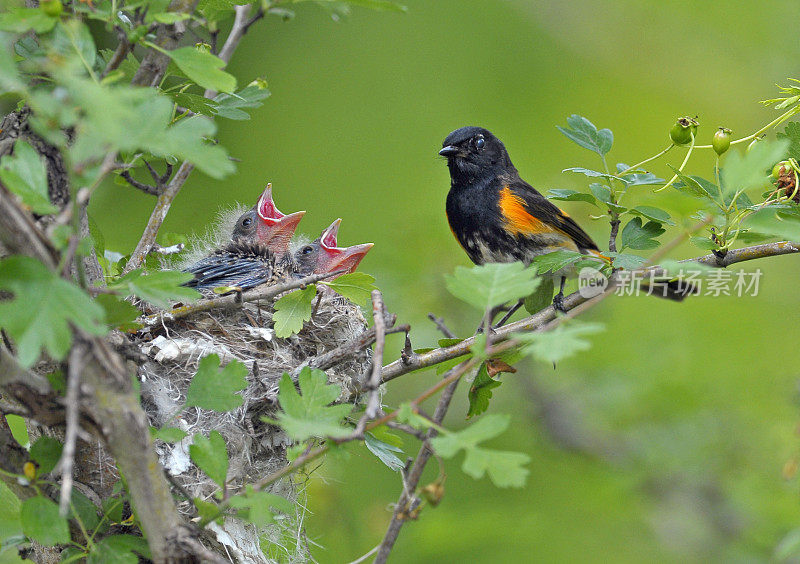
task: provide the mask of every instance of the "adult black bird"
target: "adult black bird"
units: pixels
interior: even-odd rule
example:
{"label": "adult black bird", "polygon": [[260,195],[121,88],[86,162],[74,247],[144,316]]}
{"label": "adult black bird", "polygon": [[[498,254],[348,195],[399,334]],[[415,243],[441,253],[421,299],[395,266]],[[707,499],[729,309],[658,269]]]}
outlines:
{"label": "adult black bird", "polygon": [[[563,249],[575,251],[595,257],[607,263],[609,259],[601,254],[597,245],[585,231],[568,215],[521,178],[513,164],[503,143],[485,128],[469,126],[455,130],[446,137],[439,154],[446,157],[451,179],[451,185],[446,204],[446,211],[451,230],[472,261],[477,264],[521,261],[527,264],[540,255]],[[554,307],[564,312],[563,291],[566,277],[562,275],[559,293],[553,298]],[[684,289],[683,293],[671,294],[665,297],[681,300],[686,294]]]}

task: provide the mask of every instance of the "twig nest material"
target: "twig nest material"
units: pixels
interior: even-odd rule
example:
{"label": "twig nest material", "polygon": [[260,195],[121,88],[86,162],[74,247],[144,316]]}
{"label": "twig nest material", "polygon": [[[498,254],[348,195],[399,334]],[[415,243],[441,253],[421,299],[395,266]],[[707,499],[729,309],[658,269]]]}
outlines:
{"label": "twig nest material", "polygon": [[[299,333],[288,338],[276,338],[272,325],[272,310],[264,304],[246,303],[240,309],[203,312],[187,318],[153,327],[138,336],[138,345],[148,358],[139,368],[142,402],[153,426],[177,426],[189,435],[175,445],[157,441],[156,447],[162,465],[191,496],[207,499],[218,489],[217,485],[194,465],[189,458],[189,446],[195,433],[207,436],[214,429],[225,438],[229,457],[228,486],[232,492],[286,465],[286,448],[292,441],[278,428],[261,420],[263,416],[274,417],[277,410],[278,383],[282,375],[316,357],[352,340],[366,329],[367,325],[360,308],[326,288],[319,287],[319,303],[312,317]],[[197,370],[200,358],[217,353],[223,365],[236,358],[248,368],[248,387],[241,392],[243,404],[232,411],[223,413],[192,407],[181,409],[185,402],[187,390]],[[342,391],[339,401],[354,401],[360,382],[370,369],[371,349],[358,352],[326,370],[329,382],[341,385]],[[231,543],[239,547],[251,545],[263,532],[232,519],[227,520],[236,525],[223,525],[216,539],[234,552]],[[274,485],[272,492],[297,500],[290,482]],[[179,508],[187,515],[191,508],[190,502],[184,501]]]}

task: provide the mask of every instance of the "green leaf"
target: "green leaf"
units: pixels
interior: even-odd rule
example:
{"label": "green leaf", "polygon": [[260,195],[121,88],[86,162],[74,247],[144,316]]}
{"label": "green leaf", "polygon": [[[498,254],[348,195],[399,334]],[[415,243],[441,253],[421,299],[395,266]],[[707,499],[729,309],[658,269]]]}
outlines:
{"label": "green leaf", "polygon": [[790,144],[787,150],[787,158],[793,158],[796,160],[800,159],[800,122],[790,122],[786,124],[783,133],[777,133],[777,138],[783,140],[788,140]]}
{"label": "green leaf", "polygon": [[589,177],[594,178],[604,178],[608,180],[617,180],[626,184],[628,183],[624,178],[611,174],[593,170],[582,167],[571,167],[562,170],[562,172],[572,172],[582,174]]}
{"label": "green leaf", "polygon": [[116,296],[108,294],[100,294],[94,299],[103,309],[105,313],[105,321],[110,327],[117,328],[124,330],[137,327],[133,322],[142,314],[140,310],[127,301]]}
{"label": "green leaf", "polygon": [[241,110],[243,108],[256,108],[263,105],[262,101],[271,95],[268,89],[257,84],[252,84],[237,93],[222,93],[213,98],[216,105],[214,112],[218,116],[236,120],[246,120],[250,119],[249,114]]}
{"label": "green leaf", "polygon": [[630,213],[634,215],[638,215],[662,224],[675,225],[675,222],[670,219],[670,214],[667,212],[661,209],[649,206],[638,206],[631,209]]}
{"label": "green leaf", "polygon": [[37,496],[22,501],[21,514],[21,521],[24,534],[30,538],[46,546],[69,543],[70,538],[67,520],[59,515],[59,508],[53,501],[42,496]]}
{"label": "green leaf", "polygon": [[78,19],[69,19],[58,23],[54,31],[52,44],[55,51],[62,55],[66,56],[77,55],[84,67],[88,70],[93,69],[95,62],[97,53],[91,33],[88,27]]}
{"label": "green leaf", "polygon": [[408,424],[416,429],[421,430],[427,429],[432,427],[432,423],[427,419],[419,415],[412,406],[410,402],[405,402],[400,405],[396,411],[397,415],[396,418],[398,422]]}
{"label": "green leaf", "polygon": [[212,354],[200,359],[197,372],[191,382],[187,391],[186,405],[222,412],[230,411],[242,405],[243,401],[242,396],[236,393],[246,388],[248,369],[244,364],[236,360],[232,360],[220,371],[220,359],[218,355]]}
{"label": "green leaf", "polygon": [[71,500],[70,515],[72,519],[79,520],[87,530],[93,530],[98,526],[100,519],[97,513],[98,509],[88,497],[76,488],[73,488],[71,492]]}
{"label": "green leaf", "polygon": [[613,143],[613,134],[611,130],[607,129],[598,130],[587,118],[574,114],[567,118],[567,128],[557,126],[557,129],[574,142],[580,146],[595,152],[602,156],[606,155],[611,150]]}
{"label": "green leaf", "polygon": [[659,222],[649,221],[643,225],[641,217],[634,217],[625,226],[622,231],[621,236],[622,249],[628,248],[638,250],[652,249],[658,247],[660,243],[653,239],[664,233],[665,231]]}
{"label": "green leaf", "polygon": [[19,92],[25,90],[25,84],[20,78],[10,47],[10,41],[7,41],[8,37],[0,33],[0,89],[10,92]]}
{"label": "green leaf", "polygon": [[211,431],[209,438],[204,437],[201,433],[194,434],[193,441],[189,448],[191,459],[203,472],[222,488],[224,488],[228,471],[229,461],[225,442],[221,434],[217,431]]}
{"label": "green leaf", "polygon": [[186,76],[204,88],[224,92],[233,92],[236,87],[236,77],[222,70],[227,65],[222,59],[208,52],[192,47],[182,47],[169,51],[159,49],[170,57]]}
{"label": "green leaf", "polygon": [[214,521],[219,524],[223,524],[224,513],[220,513],[219,507],[214,503],[198,497],[193,499],[193,503],[197,509],[198,513],[202,520],[200,526]]}
{"label": "green leaf", "polygon": [[797,242],[800,241],[800,221],[797,217],[780,213],[780,211],[772,209],[768,207],[758,211],[749,216],[746,221],[748,227],[761,233],[766,234],[783,239]]}
{"label": "green leaf", "polygon": [[238,509],[237,516],[255,525],[260,528],[275,522],[273,508],[286,514],[292,515],[295,511],[294,505],[287,498],[268,492],[255,490],[252,485],[248,484],[244,492],[230,498],[228,502],[231,507]]}
{"label": "green leaf", "polygon": [[524,487],[529,471],[523,467],[531,460],[527,454],[516,452],[493,450],[475,447],[467,450],[462,469],[465,473],[476,479],[481,478],[486,472],[496,487]]}
{"label": "green leaf", "polygon": [[191,18],[191,14],[176,12],[160,12],[158,13],[147,13],[145,19],[145,23],[149,23],[156,22],[164,24],[171,25]]}
{"label": "green leaf", "polygon": [[614,268],[618,268],[626,270],[632,270],[637,269],[644,265],[647,261],[646,258],[638,255],[612,252],[608,252],[607,255],[614,259],[613,264]]}
{"label": "green leaf", "polygon": [[536,269],[526,267],[521,261],[512,263],[490,263],[470,268],[457,266],[453,276],[445,276],[447,289],[455,296],[482,311],[528,295],[534,291],[540,283]]}
{"label": "green leaf", "polygon": [[302,330],[304,322],[311,319],[312,309],[312,303],[316,295],[316,286],[310,283],[306,288],[296,290],[283,296],[274,303],[273,323],[276,336],[280,338],[285,338]]}
{"label": "green leaf", "polygon": [[200,95],[177,91],[165,93],[179,106],[187,109],[195,113],[212,117],[216,115],[217,103]]}
{"label": "green leaf", "polygon": [[494,484],[499,487],[522,487],[529,471],[522,467],[531,460],[526,454],[488,449],[476,446],[481,442],[494,438],[506,430],[510,422],[510,415],[490,414],[485,416],[472,425],[461,431],[448,433],[431,440],[431,444],[437,454],[445,458],[451,458],[460,450],[465,450],[466,455],[462,468],[464,472],[477,479],[487,473]]}
{"label": "green leaf", "polygon": [[14,8],[5,13],[0,14],[0,30],[7,31],[14,33],[23,33],[29,30],[39,33],[44,33],[50,31],[59,20],[55,18],[48,16],[44,11],[37,8]]}
{"label": "green leaf", "polygon": [[549,272],[556,272],[587,257],[576,251],[564,250],[560,250],[540,255],[534,258],[532,262],[539,274],[545,274]]}
{"label": "green leaf", "polygon": [[341,276],[331,281],[322,281],[321,283],[329,287],[355,304],[362,305],[369,300],[371,296],[371,292],[377,288],[374,284],[375,280],[372,276],[359,272],[353,272]]}
{"label": "green leaf", "polygon": [[563,201],[583,201],[596,206],[597,205],[595,197],[590,194],[583,193],[568,189],[550,189],[547,195],[548,199]]}
{"label": "green leaf", "polygon": [[188,434],[188,433],[179,428],[173,427],[163,427],[156,430],[154,434],[154,437],[168,443],[177,443],[184,439]]}
{"label": "green leaf", "polygon": [[483,413],[488,409],[489,401],[492,397],[492,389],[499,387],[503,383],[489,376],[485,361],[481,366],[468,392],[469,407],[468,409],[467,418]]}
{"label": "green leaf", "polygon": [[23,203],[35,213],[44,215],[57,212],[58,208],[51,204],[48,193],[47,173],[45,165],[40,156],[27,142],[19,140],[14,144],[14,153],[3,158],[0,162],[0,178],[9,190],[19,196]]}
{"label": "green leaf", "polygon": [[529,313],[533,314],[551,305],[554,294],[554,281],[553,277],[541,277],[542,282],[535,292],[525,298],[524,303],[525,310]]}
{"label": "green leaf", "polygon": [[62,453],[63,445],[60,441],[48,436],[42,436],[34,442],[30,449],[30,457],[39,464],[39,474],[45,474],[51,472],[58,462]]}
{"label": "green leaf", "polygon": [[126,564],[136,564],[139,560],[136,555],[137,554],[146,559],[150,559],[151,557],[148,544],[144,538],[132,535],[119,534],[106,537],[95,543],[94,549],[89,555],[87,559],[87,564],[102,564],[110,562]]}
{"label": "green leaf", "polygon": [[382,441],[377,438],[370,432],[365,434],[365,445],[369,451],[373,453],[376,457],[388,467],[394,471],[399,471],[405,467],[405,463],[393,453],[397,452],[402,453],[402,449]]}
{"label": "green leaf", "polygon": [[[649,172],[644,172],[636,171],[621,176],[629,186],[644,185],[661,184],[665,183],[664,179],[660,178]],[[617,173],[621,173],[629,168],[627,164],[621,163],[617,163]]]}
{"label": "green leaf", "polygon": [[[112,148],[125,152],[145,150],[159,157],[190,160],[200,170],[214,178],[221,178],[235,170],[224,149],[217,145],[205,142],[206,138],[212,137],[216,131],[213,121],[201,116],[185,118],[170,126],[172,119],[172,102],[168,97],[158,94],[154,89],[135,87],[126,84],[102,85],[70,74],[58,77],[69,92],[68,100],[57,106],[51,107],[40,104],[34,107],[38,114],[49,115],[55,119],[63,114],[68,117],[60,119],[61,126],[74,126],[75,117],[64,113],[64,108],[80,107],[85,113],[75,142],[70,148],[71,157],[78,161],[93,159]],[[40,133],[48,131],[45,126]]]}
{"label": "green leaf", "polygon": [[6,539],[22,535],[21,514],[21,502],[5,483],[0,480],[0,543],[5,543]]}
{"label": "green leaf", "polygon": [[673,167],[669,167],[677,174],[680,181],[673,184],[673,187],[686,194],[697,197],[709,200],[716,203],[722,201],[720,188],[712,182],[697,176],[688,176],[683,174]]}
{"label": "green leaf", "polygon": [[36,260],[23,256],[12,256],[0,261],[0,288],[14,293],[14,300],[0,302],[0,324],[16,342],[19,363],[26,368],[32,366],[39,357],[41,349],[45,349],[54,360],[61,360],[66,356],[72,342],[72,332],[68,324],[74,325],[92,334],[103,335],[107,330],[102,323],[104,310],[75,285],[57,276]]}
{"label": "green leaf", "polygon": [[30,448],[30,441],[24,417],[13,414],[7,414],[5,418],[12,435],[16,442],[26,450]]}
{"label": "green leaf", "polygon": [[709,236],[694,236],[690,238],[690,242],[695,246],[703,250],[709,250],[717,248],[717,245],[711,240]]}
{"label": "green leaf", "polygon": [[170,300],[179,301],[196,301],[201,295],[195,290],[181,285],[194,278],[191,273],[170,270],[156,271],[145,275],[141,269],[135,269],[107,286],[109,289],[123,292],[127,296],[135,296],[161,308],[169,308]]}
{"label": "green leaf", "polygon": [[539,360],[550,363],[556,363],[578,352],[587,350],[591,347],[591,343],[583,339],[584,336],[597,333],[604,329],[604,325],[597,323],[580,323],[573,321],[567,325],[561,324],[551,331],[543,332],[534,332],[516,333],[512,336],[524,344],[520,351],[526,355],[531,355]]}
{"label": "green leaf", "polygon": [[774,164],[782,159],[790,144],[788,140],[780,141],[762,141],[755,144],[745,153],[733,151],[727,156],[722,174],[723,187],[725,195],[738,191],[744,191],[753,188],[767,187],[770,183],[767,170],[771,170]]}
{"label": "green leaf", "polygon": [[277,415],[277,422],[295,441],[302,441],[312,437],[342,437],[349,434],[350,430],[340,425],[340,421],[351,412],[352,406],[348,404],[328,406],[341,395],[341,387],[327,383],[327,376],[323,371],[304,367],[300,373],[298,379],[300,390],[299,395],[288,373],[284,373],[279,383],[279,391],[278,400],[283,411]]}

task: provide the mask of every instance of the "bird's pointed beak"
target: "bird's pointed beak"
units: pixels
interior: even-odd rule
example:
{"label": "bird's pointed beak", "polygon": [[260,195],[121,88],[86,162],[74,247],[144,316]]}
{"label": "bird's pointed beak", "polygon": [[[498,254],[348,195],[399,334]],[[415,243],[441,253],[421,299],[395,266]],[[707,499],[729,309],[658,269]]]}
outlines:
{"label": "bird's pointed beak", "polygon": [[455,146],[451,145],[447,145],[440,150],[438,154],[441,156],[448,157],[448,158],[457,155],[459,152],[459,148]]}
{"label": "bird's pointed beak", "polygon": [[269,182],[259,199],[256,205],[257,213],[262,220],[271,225],[276,223],[285,215],[277,209],[272,196],[272,186]]}
{"label": "bird's pointed beak", "polygon": [[338,232],[342,219],[338,217],[330,226],[323,231],[320,237],[321,247],[329,249],[337,247],[337,240]]}
{"label": "bird's pointed beak", "polygon": [[276,254],[281,255],[287,252],[290,241],[300,221],[306,212],[300,211],[286,215],[278,210],[273,200],[271,183],[269,183],[260,197],[256,209],[261,222],[258,229],[258,238],[260,243],[265,245]]}
{"label": "bird's pointed beak", "polygon": [[363,258],[372,247],[372,243],[351,246],[349,247],[338,247],[337,243],[338,231],[341,223],[341,219],[337,219],[327,228],[322,233],[320,237],[320,252],[318,258],[316,272],[321,273],[335,272],[341,270],[345,270],[347,274],[354,272]]}
{"label": "bird's pointed beak", "polygon": [[328,247],[322,245],[317,268],[317,272],[335,272],[343,269],[345,273],[351,273],[355,271],[361,261],[375,244],[367,243],[365,244],[355,245],[348,247]]}

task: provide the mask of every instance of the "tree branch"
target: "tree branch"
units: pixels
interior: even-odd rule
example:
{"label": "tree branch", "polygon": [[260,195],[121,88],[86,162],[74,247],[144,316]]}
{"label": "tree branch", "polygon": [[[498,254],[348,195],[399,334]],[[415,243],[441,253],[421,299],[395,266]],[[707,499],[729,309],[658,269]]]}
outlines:
{"label": "tree branch", "polygon": [[[470,337],[452,346],[439,348],[425,353],[414,355],[408,359],[399,359],[385,366],[382,371],[382,382],[387,382],[412,371],[433,366],[447,360],[453,359],[463,355],[469,354],[475,338]],[[783,241],[730,250],[720,262],[715,255],[711,254],[681,261],[685,263],[694,262],[714,267],[726,267],[740,262],[800,252],[800,244]],[[535,330],[555,318],[555,310],[551,305],[537,313],[497,329],[494,334],[495,342],[505,341],[514,332]],[[564,308],[568,311],[589,300],[576,292],[564,298]],[[608,290],[613,289],[617,276],[611,276]]]}

